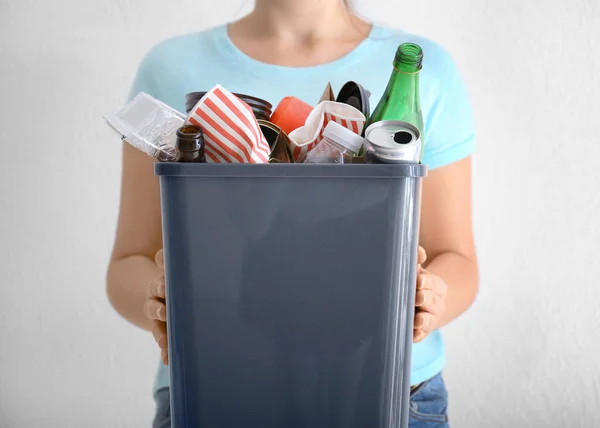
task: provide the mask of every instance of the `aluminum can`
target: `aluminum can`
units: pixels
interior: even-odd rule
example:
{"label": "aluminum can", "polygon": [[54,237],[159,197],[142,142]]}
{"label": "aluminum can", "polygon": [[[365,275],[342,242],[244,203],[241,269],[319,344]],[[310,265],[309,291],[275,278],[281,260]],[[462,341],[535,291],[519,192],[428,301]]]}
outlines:
{"label": "aluminum can", "polygon": [[373,123],[365,130],[366,148],[365,163],[404,163],[409,162],[416,163],[420,163],[421,147],[422,145],[420,132],[417,127],[407,122],[390,120]]}

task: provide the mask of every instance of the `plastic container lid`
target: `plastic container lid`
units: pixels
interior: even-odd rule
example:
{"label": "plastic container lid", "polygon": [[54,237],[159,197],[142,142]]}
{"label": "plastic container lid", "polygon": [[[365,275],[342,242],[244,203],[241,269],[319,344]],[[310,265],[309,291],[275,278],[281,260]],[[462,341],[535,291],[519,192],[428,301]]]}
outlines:
{"label": "plastic container lid", "polygon": [[323,136],[348,149],[357,154],[364,143],[364,138],[336,122],[330,121],[325,128],[323,132]]}
{"label": "plastic container lid", "polygon": [[369,100],[371,93],[356,82],[350,81],[343,86],[338,95],[336,101],[353,106],[363,113],[368,121],[370,113],[370,104]]}

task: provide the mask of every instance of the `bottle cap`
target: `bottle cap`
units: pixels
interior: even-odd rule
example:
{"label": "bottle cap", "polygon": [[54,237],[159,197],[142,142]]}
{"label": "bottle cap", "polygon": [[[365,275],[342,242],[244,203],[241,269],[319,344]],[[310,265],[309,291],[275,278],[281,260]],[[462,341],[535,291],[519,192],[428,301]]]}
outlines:
{"label": "bottle cap", "polygon": [[364,138],[336,122],[330,121],[324,129],[323,136],[350,150],[356,154],[364,144]]}
{"label": "bottle cap", "polygon": [[336,100],[338,102],[350,105],[362,112],[367,120],[369,119],[370,111],[370,105],[369,100],[370,96],[370,92],[357,83],[349,80],[341,89]]}

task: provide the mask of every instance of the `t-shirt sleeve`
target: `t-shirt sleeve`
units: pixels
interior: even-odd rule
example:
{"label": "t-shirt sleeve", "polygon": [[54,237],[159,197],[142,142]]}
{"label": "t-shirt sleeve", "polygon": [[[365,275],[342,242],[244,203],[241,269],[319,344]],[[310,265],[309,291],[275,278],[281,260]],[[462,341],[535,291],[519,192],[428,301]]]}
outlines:
{"label": "t-shirt sleeve", "polygon": [[457,67],[447,52],[440,47],[436,65],[439,69],[436,81],[436,93],[431,107],[425,116],[425,150],[423,162],[431,169],[442,167],[467,157],[473,153],[475,148],[475,136],[472,110],[466,89]]}
{"label": "t-shirt sleeve", "polygon": [[141,92],[144,92],[157,99],[161,100],[161,95],[158,90],[158,86],[156,79],[157,72],[156,67],[160,63],[157,57],[157,48],[155,47],[144,55],[139,65],[130,88],[128,96],[128,102]]}

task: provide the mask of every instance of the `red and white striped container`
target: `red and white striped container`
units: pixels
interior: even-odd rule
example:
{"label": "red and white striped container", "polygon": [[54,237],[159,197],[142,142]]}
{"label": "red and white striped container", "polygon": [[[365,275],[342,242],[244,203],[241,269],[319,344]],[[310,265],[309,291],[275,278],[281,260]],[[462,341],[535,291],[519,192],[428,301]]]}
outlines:
{"label": "red and white striped container", "polygon": [[250,106],[228,91],[218,84],[205,94],[190,112],[186,122],[201,127],[204,132],[205,150],[207,161],[214,163],[267,163],[269,158],[270,150],[269,144],[263,134]]}

